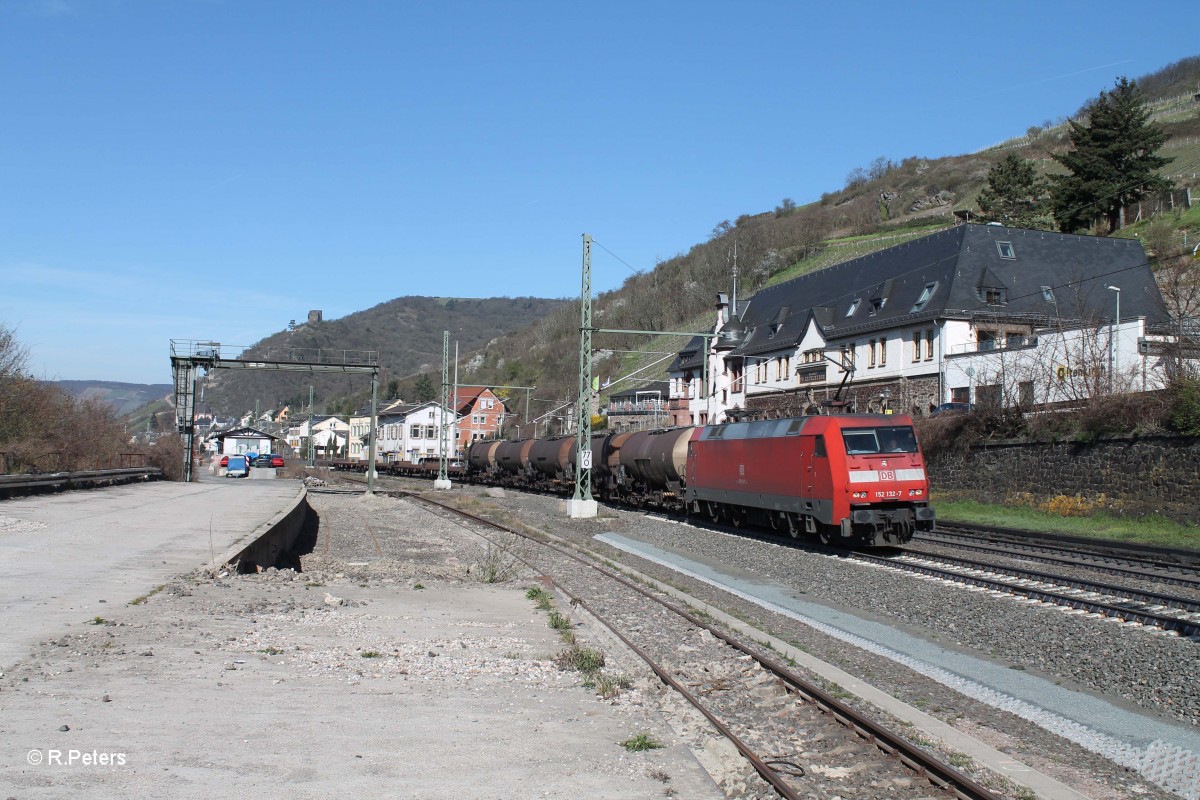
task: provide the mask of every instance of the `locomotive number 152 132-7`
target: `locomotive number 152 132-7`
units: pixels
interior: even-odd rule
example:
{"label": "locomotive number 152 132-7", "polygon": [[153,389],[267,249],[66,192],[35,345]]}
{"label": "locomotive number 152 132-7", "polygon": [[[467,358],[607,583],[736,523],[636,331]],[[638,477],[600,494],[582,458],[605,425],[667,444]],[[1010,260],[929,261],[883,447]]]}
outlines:
{"label": "locomotive number 152 132-7", "polygon": [[898,490],[886,490],[884,491],[876,491],[874,496],[878,499],[900,498],[903,494]]}

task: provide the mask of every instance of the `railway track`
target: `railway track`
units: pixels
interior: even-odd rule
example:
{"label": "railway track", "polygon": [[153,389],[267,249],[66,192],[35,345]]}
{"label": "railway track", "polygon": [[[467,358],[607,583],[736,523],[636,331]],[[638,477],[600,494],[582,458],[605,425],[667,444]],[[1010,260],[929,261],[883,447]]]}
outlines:
{"label": "railway track", "polygon": [[[853,709],[756,646],[741,641],[559,541],[525,537],[538,547],[535,568],[547,576],[571,600],[572,608],[587,612],[619,639],[738,749],[765,785],[752,796],[808,797],[835,794],[862,797],[928,797],[931,785],[960,798],[997,798],[993,792],[899,735]],[[482,535],[525,536],[510,528],[411,492],[387,492],[419,502],[437,514],[451,516]]]}
{"label": "railway track", "polygon": [[1111,584],[945,555],[913,552],[885,556],[858,551],[851,556],[856,560],[954,582],[1022,596],[1050,604],[1089,612],[1126,622],[1133,622],[1200,641],[1200,601]]}
{"label": "railway track", "polygon": [[1097,569],[1111,568],[1147,572],[1156,576],[1177,575],[1184,581],[1200,582],[1200,550],[1167,547],[1131,542],[1118,542],[1057,534],[954,523],[940,524],[934,532],[917,532],[913,541],[935,543],[951,543],[956,546],[983,549],[998,549],[1008,553],[1020,553],[1028,557],[1042,559],[1065,559],[1071,563],[1086,564]]}

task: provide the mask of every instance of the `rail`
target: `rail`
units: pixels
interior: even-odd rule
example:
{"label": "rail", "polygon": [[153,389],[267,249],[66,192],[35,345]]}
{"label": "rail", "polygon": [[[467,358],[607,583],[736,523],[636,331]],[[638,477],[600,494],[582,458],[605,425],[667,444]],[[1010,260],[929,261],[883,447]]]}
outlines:
{"label": "rail", "polygon": [[[679,616],[756,661],[766,670],[785,682],[803,698],[884,753],[894,756],[901,763],[947,794],[965,800],[995,800],[998,796],[954,768],[916,746],[903,737],[839,700],[783,663],[761,653],[687,610],[649,591],[622,575],[574,552],[562,544],[533,537],[497,522],[431,499],[419,493],[403,491],[394,494],[416,500],[493,529],[532,540],[596,571]],[[760,776],[786,799],[801,797],[770,764],[759,757],[689,691],[607,620],[588,608],[595,617],[645,661],[656,674],[702,713],[742,754],[753,766]],[[556,582],[557,587],[571,597],[572,603],[587,607],[583,600]]]}

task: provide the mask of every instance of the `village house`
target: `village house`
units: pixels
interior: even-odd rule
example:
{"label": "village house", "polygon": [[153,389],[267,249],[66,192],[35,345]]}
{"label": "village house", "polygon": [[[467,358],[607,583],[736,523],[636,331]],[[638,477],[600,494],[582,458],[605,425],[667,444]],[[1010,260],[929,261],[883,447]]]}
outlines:
{"label": "village house", "polygon": [[1000,225],[965,224],[763,289],[739,307],[720,295],[712,335],[694,337],[669,366],[671,424],[701,424],[745,417],[775,417],[842,409],[870,412],[926,413],[946,402],[1024,404],[1054,403],[1104,391],[1125,391],[1162,386],[1167,363],[1153,345],[1169,336],[1170,320],[1140,241],[1008,228]]}
{"label": "village house", "polygon": [[668,419],[668,399],[671,385],[666,381],[653,381],[610,393],[605,411],[610,429],[623,430],[655,428],[662,427]]}
{"label": "village house", "polygon": [[[401,461],[416,463],[424,459],[440,458],[441,451],[440,432],[444,414],[440,403],[432,401],[419,404],[406,404],[397,400],[376,413],[376,438],[377,460],[386,463]],[[350,423],[351,459],[365,461],[369,455],[370,415],[361,413],[352,416]],[[459,420],[446,417],[449,425],[448,438],[451,459],[458,455],[454,452]]]}
{"label": "village house", "polygon": [[463,454],[473,442],[499,438],[508,410],[504,402],[489,387],[462,387],[457,389],[455,404],[459,420],[457,447],[458,452]]}
{"label": "village house", "polygon": [[[311,427],[311,437],[315,453],[321,457],[330,458],[337,457],[345,452],[348,444],[349,423],[338,416],[313,416]],[[310,421],[306,418],[287,430],[286,437],[287,444],[297,453],[306,456],[310,435]]]}

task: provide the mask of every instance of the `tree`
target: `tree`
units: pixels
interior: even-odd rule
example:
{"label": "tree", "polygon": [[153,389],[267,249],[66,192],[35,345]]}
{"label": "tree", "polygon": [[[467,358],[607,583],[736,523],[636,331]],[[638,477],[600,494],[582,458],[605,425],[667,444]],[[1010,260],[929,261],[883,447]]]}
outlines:
{"label": "tree", "polygon": [[1036,228],[1038,218],[1044,214],[1045,203],[1043,196],[1046,190],[1045,182],[1038,177],[1032,163],[1011,153],[990,169],[988,175],[988,186],[979,194],[978,203],[981,213],[985,219],[1023,228]]}
{"label": "tree", "polygon": [[1051,204],[1054,218],[1062,232],[1074,232],[1089,228],[1099,219],[1103,219],[1110,234],[1121,227],[1124,207],[1150,194],[1171,189],[1171,182],[1154,173],[1172,160],[1155,154],[1170,136],[1161,126],[1151,123],[1140,90],[1123,75],[1110,92],[1104,92],[1086,108],[1087,125],[1071,120],[1069,135],[1072,147],[1069,151],[1053,158],[1069,170],[1069,174],[1051,176]]}
{"label": "tree", "polygon": [[430,377],[426,374],[421,374],[414,385],[414,402],[418,403],[424,403],[432,400],[436,397],[436,392]]}

